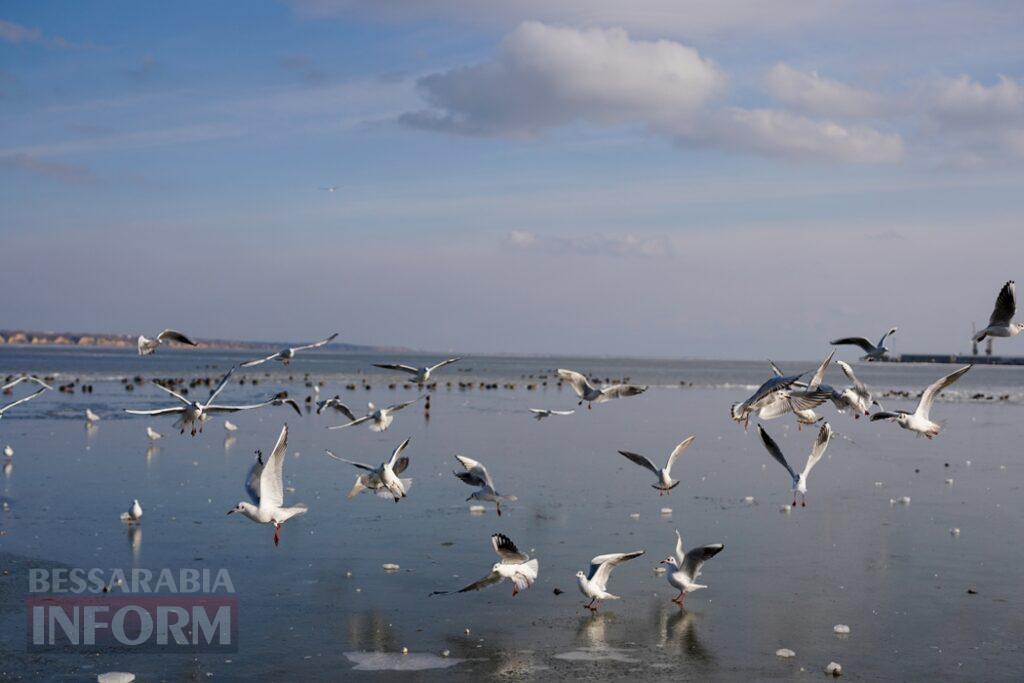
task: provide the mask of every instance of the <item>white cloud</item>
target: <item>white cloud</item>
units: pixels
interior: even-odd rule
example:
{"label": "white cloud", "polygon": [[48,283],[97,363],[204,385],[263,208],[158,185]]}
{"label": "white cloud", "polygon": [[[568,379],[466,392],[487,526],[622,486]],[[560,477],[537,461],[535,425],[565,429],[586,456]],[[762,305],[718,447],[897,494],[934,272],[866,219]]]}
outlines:
{"label": "white cloud", "polygon": [[994,123],[1013,121],[1024,124],[1024,86],[1008,77],[1000,76],[997,83],[990,86],[986,86],[965,75],[957,78],[944,79],[931,85],[931,110],[934,115],[947,124],[971,127],[988,125]]}
{"label": "white cloud", "polygon": [[838,81],[822,77],[816,72],[805,73],[783,63],[778,63],[768,71],[766,82],[767,90],[777,100],[807,114],[845,118],[868,118],[880,113],[883,103],[881,97],[868,91],[853,87]]}
{"label": "white cloud", "polygon": [[4,20],[0,20],[0,41],[17,44],[22,43],[39,45],[63,49],[80,49],[91,48],[91,45],[74,43],[59,36],[48,36],[38,29],[25,26],[17,23]]}
{"label": "white cloud", "polygon": [[529,231],[512,230],[507,237],[506,242],[515,248],[527,251],[542,251],[557,255],[571,255],[629,257],[659,257],[670,256],[675,252],[671,241],[663,236],[643,237],[630,233],[619,235],[575,235],[539,236]]}

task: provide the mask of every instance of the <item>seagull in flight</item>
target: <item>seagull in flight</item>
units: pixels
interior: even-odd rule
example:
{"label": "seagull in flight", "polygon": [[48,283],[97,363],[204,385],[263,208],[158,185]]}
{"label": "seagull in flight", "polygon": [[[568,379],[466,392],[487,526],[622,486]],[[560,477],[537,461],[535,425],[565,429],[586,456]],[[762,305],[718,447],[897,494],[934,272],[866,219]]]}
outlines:
{"label": "seagull in flight", "polygon": [[585,607],[593,612],[598,610],[594,605],[596,601],[613,600],[621,599],[619,597],[608,592],[607,585],[612,570],[622,563],[636,558],[644,554],[643,550],[633,552],[606,554],[597,556],[592,559],[587,574],[581,571],[576,572],[578,588],[583,595],[592,600]]}
{"label": "seagull in flight", "polygon": [[[26,396],[0,407],[0,419],[2,419],[6,412],[19,405],[27,402],[37,397],[41,394],[48,390],[47,389],[46,385],[42,386],[34,392]],[[12,386],[21,380],[18,380],[7,386]]]}
{"label": "seagull in flight", "polygon": [[412,479],[400,479],[399,477],[407,468],[409,464],[409,457],[401,455],[412,439],[407,438],[393,452],[390,458],[377,467],[344,459],[326,449],[326,454],[330,457],[353,466],[366,472],[357,476],[356,482],[347,497],[351,499],[364,490],[369,490],[373,492],[379,497],[393,500],[397,504],[400,499],[405,497],[412,483]]}
{"label": "seagull in flight", "polygon": [[678,530],[676,530],[677,541],[674,554],[660,562],[675,568],[667,573],[667,580],[672,586],[680,591],[679,595],[672,600],[682,609],[687,594],[708,586],[695,583],[697,579],[701,574],[701,568],[706,561],[712,558],[724,549],[724,544],[713,544],[696,547],[685,553],[682,540]]}
{"label": "seagull in flight", "polygon": [[912,413],[902,410],[893,412],[881,411],[871,415],[871,421],[886,420],[897,423],[901,428],[914,432],[919,436],[924,436],[930,439],[938,435],[942,428],[941,424],[932,421],[929,416],[931,408],[936,397],[946,388],[952,384],[973,367],[973,365],[967,365],[939,379],[924,390],[916,410]]}
{"label": "seagull in flight", "polygon": [[176,398],[182,404],[166,408],[147,410],[124,409],[127,414],[153,416],[175,414],[179,416],[175,424],[182,434],[190,427],[192,436],[202,431],[203,425],[210,415],[218,413],[229,413],[260,408],[272,405],[289,405],[301,416],[301,409],[297,403],[282,393],[260,403],[245,405],[222,405],[213,403],[217,396],[228,383],[234,371],[233,367],[224,376],[206,401],[191,401],[175,391],[155,382],[155,386]]}
{"label": "seagull in flight", "polygon": [[806,508],[807,478],[811,470],[818,462],[824,454],[833,435],[833,431],[826,421],[819,430],[816,440],[803,470],[799,473],[794,472],[777,444],[762,426],[758,424],[758,430],[763,443],[771,456],[786,469],[792,480],[793,501],[792,505],[796,507],[796,496],[799,491],[802,497],[802,506]]}
{"label": "seagull in flight", "polygon": [[733,420],[744,425],[744,430],[748,428],[750,415],[774,404],[779,398],[779,394],[786,391],[807,372],[794,375],[775,376],[763,383],[751,396],[741,403],[732,404],[731,415]]}
{"label": "seagull in flight", "polygon": [[493,565],[489,574],[481,579],[456,591],[435,591],[430,595],[448,594],[453,592],[462,593],[474,591],[499,583],[504,579],[510,580],[513,584],[512,596],[514,597],[521,591],[530,587],[538,577],[539,569],[538,559],[530,559],[528,555],[519,551],[513,542],[506,536],[500,533],[496,533],[491,536],[492,544],[500,559]]}
{"label": "seagull in flight", "polygon": [[413,376],[412,382],[421,385],[427,383],[430,379],[433,372],[447,365],[461,360],[461,356],[444,360],[432,366],[419,367],[419,368],[403,364],[373,364],[375,367],[405,372]]}
{"label": "seagull in flight", "polygon": [[259,470],[258,483],[253,490],[249,485],[255,465],[247,477],[246,490],[253,502],[242,501],[226,513],[229,515],[236,512],[240,513],[252,521],[263,524],[273,524],[275,529],[274,540],[275,547],[279,544],[279,534],[281,527],[288,519],[306,512],[308,508],[303,504],[287,507],[283,505],[284,486],[283,481],[283,466],[287,451],[288,427],[284,425],[276,444],[265,466],[258,455]]}
{"label": "seagull in flight", "polygon": [[[819,366],[809,383],[795,382],[791,388],[777,393],[773,402],[759,410],[758,417],[762,420],[770,420],[791,412],[796,416],[799,430],[805,425],[812,425],[823,419],[813,409],[833,397],[834,390],[829,386],[823,384],[825,373],[835,353],[834,349]],[[777,377],[782,377],[784,374],[773,362],[769,361],[770,366]]]}
{"label": "seagull in flight", "polygon": [[334,333],[327,338],[317,342],[305,345],[283,349],[265,358],[252,360],[241,363],[239,367],[251,367],[259,365],[268,361],[276,360],[281,362],[285,365],[289,364],[297,352],[321,347],[333,341],[338,335],[338,333]]}
{"label": "seagull in flight", "polygon": [[887,337],[895,333],[899,328],[893,327],[882,336],[877,344],[873,344],[867,339],[863,337],[845,337],[828,342],[832,345],[854,345],[858,346],[866,352],[862,359],[869,360],[884,360],[889,350],[884,344]]}
{"label": "seagull in flight", "polygon": [[195,347],[197,343],[182,333],[172,329],[165,329],[154,338],[149,338],[143,335],[139,335],[137,340],[138,354],[142,356],[152,354],[164,343],[168,341],[172,341]]}
{"label": "seagull in flight", "polygon": [[321,187],[317,188],[323,191],[325,191],[332,194],[336,192],[338,188],[336,186],[330,185],[332,186]]}
{"label": "seagull in flight", "polygon": [[621,384],[616,384],[598,388],[594,387],[583,374],[572,370],[558,368],[557,373],[560,378],[570,384],[580,399],[578,405],[582,405],[586,401],[588,410],[592,408],[592,403],[602,403],[613,399],[638,395],[646,391],[648,387],[643,385]]}
{"label": "seagull in flight", "polygon": [[513,502],[517,500],[516,496],[499,494],[496,490],[492,478],[482,463],[462,455],[456,454],[455,458],[461,464],[465,471],[459,472],[454,472],[455,476],[468,485],[479,488],[465,500],[469,501],[473,500],[494,502],[498,516],[502,515],[500,506],[502,502]]}
{"label": "seagull in flight", "polygon": [[1004,284],[997,297],[995,306],[990,318],[988,326],[975,334],[973,338],[973,342],[981,342],[987,337],[1014,337],[1024,331],[1024,322],[1015,323],[1011,321],[1016,313],[1015,292],[1015,282],[1011,280]]}
{"label": "seagull in flight", "polygon": [[575,410],[557,410],[547,409],[529,408],[530,412],[534,414],[535,419],[539,421],[551,416],[566,416],[574,414]]}
{"label": "seagull in flight", "polygon": [[857,378],[849,364],[841,360],[837,363],[851,382],[852,386],[843,390],[842,392],[834,391],[832,400],[838,410],[842,412],[849,408],[853,413],[855,419],[859,419],[861,415],[868,415],[872,405],[882,406],[873,398],[870,390]]}
{"label": "seagull in flight", "polygon": [[342,400],[339,395],[335,395],[334,397],[318,401],[316,404],[316,412],[319,416],[326,409],[331,408],[346,415],[350,419],[354,419],[352,412]]}
{"label": "seagull in flight", "polygon": [[654,473],[659,481],[651,486],[659,491],[659,496],[667,495],[680,483],[672,479],[671,470],[677,459],[692,443],[696,436],[689,436],[676,446],[670,455],[667,464],[664,468],[659,468],[646,457],[632,452],[619,450],[619,453],[638,465],[644,467]]}
{"label": "seagull in flight", "polygon": [[29,381],[34,383],[46,389],[52,389],[53,387],[41,379],[33,375],[24,374],[17,378],[0,387],[0,392],[7,394],[16,386],[22,382]]}
{"label": "seagull in flight", "polygon": [[328,427],[331,431],[370,422],[369,429],[374,432],[382,432],[388,429],[394,419],[394,413],[403,409],[419,400],[419,398],[381,408],[377,408],[372,402],[368,403],[368,413],[361,417],[356,417],[349,408],[340,402],[333,404],[334,408],[348,417],[351,421],[345,424]]}

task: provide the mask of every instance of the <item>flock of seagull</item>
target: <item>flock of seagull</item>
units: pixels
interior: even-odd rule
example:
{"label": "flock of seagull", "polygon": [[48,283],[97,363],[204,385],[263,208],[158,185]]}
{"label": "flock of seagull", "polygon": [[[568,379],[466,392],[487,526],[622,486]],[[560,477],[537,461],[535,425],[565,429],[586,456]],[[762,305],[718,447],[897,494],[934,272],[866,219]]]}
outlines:
{"label": "flock of seagull", "polygon": [[[800,495],[806,507],[807,481],[812,468],[820,461],[834,435],[833,429],[815,409],[830,401],[838,412],[892,422],[904,429],[932,440],[943,428],[929,416],[937,396],[971,369],[971,364],[943,376],[924,389],[915,411],[886,411],[845,361],[835,361],[851,384],[840,390],[823,382],[835,354],[834,348],[813,373],[787,374],[769,361],[772,374],[751,396],[731,407],[731,417],[746,430],[753,415],[763,423],[792,413],[799,427],[821,423],[804,468],[797,473],[762,423],[757,425],[759,437],[770,456],[785,469],[791,481],[794,508]],[[259,451],[245,479],[247,498],[227,512],[237,513],[256,523],[273,525],[275,546],[279,544],[282,524],[308,510],[304,504],[285,505],[283,471],[289,432],[285,424],[266,462]],[[235,372],[233,367],[224,375],[206,400],[191,400],[165,385],[154,384],[177,401],[171,406],[147,410],[125,409],[127,414],[147,416],[177,415],[175,426],[196,436],[210,416],[275,406],[289,406],[301,415],[300,406],[283,392],[254,404],[236,405],[215,402]],[[367,492],[396,503],[407,497],[413,480],[402,477],[411,463],[406,451],[411,439],[405,439],[386,460],[375,466],[345,459],[327,450],[326,455],[359,470],[348,498]],[[475,591],[508,580],[513,584],[513,596],[531,586],[538,577],[539,561],[522,552],[508,536],[496,532],[490,539],[498,559],[485,577],[454,591],[435,591],[432,595]],[[706,587],[698,582],[703,564],[725,549],[722,543],[703,545],[686,550],[677,529],[674,551],[664,561],[668,583],[680,593],[672,600],[682,608],[688,594]],[[601,601],[619,599],[607,589],[612,569],[645,553],[639,551],[597,555],[586,570],[576,574],[579,591],[591,601],[584,606],[595,612]],[[458,453],[455,476],[474,490],[467,500],[493,503],[500,517],[502,504],[517,501],[516,496],[500,493],[483,463]],[[559,368],[558,377],[574,389],[580,406],[636,396],[646,391],[647,386],[624,383],[596,387],[583,373]],[[397,413],[424,397],[378,409],[371,403],[366,414],[358,416],[336,396],[316,403],[317,415],[331,409],[345,416],[349,421],[330,430],[365,424],[374,432],[383,432],[390,427]],[[1024,331],[1024,323],[1012,322],[1016,310],[1014,282],[1009,281],[1001,288],[988,326],[975,335],[975,342],[988,337],[1013,337]],[[675,446],[663,468],[634,451],[618,451],[622,456],[652,473],[659,496],[669,495],[680,483],[670,475],[674,464],[696,439],[691,435]],[[379,368],[405,373],[422,390],[438,370],[461,359],[449,358],[431,366],[419,367],[401,364],[374,364]],[[196,341],[170,328],[151,338],[138,336],[138,354],[150,355],[168,341],[196,347]],[[831,345],[855,345],[864,350],[866,360],[880,360],[886,357],[885,340],[898,330],[894,326],[875,344],[860,336],[832,340]],[[338,335],[334,334],[318,342],[284,349],[266,357],[240,363],[244,369],[275,360],[288,365],[298,353],[323,347]],[[0,416],[52,388],[40,378],[25,374],[0,388],[5,394],[24,381],[40,385],[34,392],[0,408]],[[143,511],[137,499],[120,518],[128,524],[139,524]],[[536,419],[572,415],[574,410],[529,409]],[[162,437],[149,426],[146,433],[151,442]],[[89,423],[100,418],[87,410]],[[224,422],[230,432],[238,428],[228,422]]]}

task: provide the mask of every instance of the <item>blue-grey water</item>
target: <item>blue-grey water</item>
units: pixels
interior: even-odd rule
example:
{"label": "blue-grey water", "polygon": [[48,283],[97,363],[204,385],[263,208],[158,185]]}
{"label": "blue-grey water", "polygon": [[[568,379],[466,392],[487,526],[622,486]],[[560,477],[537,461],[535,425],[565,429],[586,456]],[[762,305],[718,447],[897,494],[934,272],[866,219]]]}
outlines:
{"label": "blue-grey water", "polygon": [[[934,442],[916,438],[892,424],[854,420],[825,405],[821,409],[840,436],[810,476],[808,508],[779,512],[791,499],[787,474],[767,456],[756,435],[729,420],[728,409],[768,376],[766,363],[552,358],[471,357],[441,371],[427,420],[422,403],[409,407],[380,435],[361,427],[329,432],[341,415],[296,415],[284,406],[232,415],[240,430],[229,440],[218,416],[195,439],[171,429],[172,418],[127,417],[121,409],[167,406],[169,397],[147,383],[126,391],[123,377],[216,377],[249,353],[167,351],[143,359],[126,350],[0,348],[0,377],[25,370],[93,385],[93,393],[52,391],[0,419],[0,444],[14,447],[0,480],[0,678],[16,680],[84,680],[108,670],[134,671],[141,680],[308,680],[319,677],[502,678],[641,678],[653,680],[819,679],[830,660],[854,680],[1020,680],[1024,560],[1024,459],[1021,455],[1024,367],[975,367],[936,404],[933,414],[946,429]],[[227,568],[239,599],[239,650],[232,654],[31,653],[25,648],[27,568],[56,565],[70,567]],[[285,389],[302,403],[321,380],[321,396],[339,394],[357,411],[369,400],[383,406],[419,395],[396,375],[370,366],[396,357],[312,352],[287,367],[269,364],[244,374],[260,383],[231,384],[222,395],[223,402],[251,402]],[[244,497],[243,481],[257,448],[268,454],[283,423],[290,427],[286,501],[306,502],[309,512],[288,522],[275,549],[272,529],[224,513]],[[427,597],[432,590],[456,588],[485,575],[495,560],[488,536],[500,530],[540,561],[540,580],[514,599],[508,583],[475,594]],[[411,494],[398,505],[365,494],[346,501],[356,470],[322,455],[325,447],[346,458],[377,464],[409,436]],[[688,545],[721,541],[726,549],[703,568],[704,589],[689,596],[683,612],[669,601],[676,594],[654,567],[672,551],[677,528]],[[653,385],[646,394],[585,409],[553,378],[556,366]],[[603,604],[596,616],[583,609],[574,576],[594,555],[640,549],[648,554],[615,570],[609,588],[623,599]],[[456,452],[484,461],[501,490],[519,496],[502,515],[469,513],[468,488],[452,475]],[[854,364],[861,378],[876,390],[917,392],[951,367],[938,365]],[[659,499],[650,474],[616,454],[619,448],[645,453],[658,463],[690,433],[698,437],[673,470],[681,483],[669,497]],[[783,418],[764,424],[797,467],[805,460],[815,433]],[[118,520],[135,497],[146,510],[140,527],[132,531]],[[573,416],[534,421],[529,407],[577,408]],[[152,449],[144,431],[149,425],[165,435]],[[87,406],[103,418],[93,429],[84,427]],[[886,408],[912,407],[912,400],[886,397]],[[827,381],[842,386],[846,379],[833,368]],[[836,623],[851,626],[847,637],[833,634]],[[796,651],[792,659],[775,657],[779,647]],[[785,369],[811,369],[813,359]],[[4,403],[28,392],[22,384]]]}

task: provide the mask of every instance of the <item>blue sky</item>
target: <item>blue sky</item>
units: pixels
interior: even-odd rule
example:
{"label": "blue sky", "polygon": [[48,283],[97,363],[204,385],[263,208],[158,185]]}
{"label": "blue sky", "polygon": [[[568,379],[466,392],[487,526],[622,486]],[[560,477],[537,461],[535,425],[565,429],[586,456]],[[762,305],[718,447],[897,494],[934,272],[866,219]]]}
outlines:
{"label": "blue sky", "polygon": [[7,2],[0,6],[0,289],[5,295],[3,326],[58,330],[150,332],[172,325],[200,337],[307,339],[337,330],[346,341],[461,351],[673,356],[809,358],[822,355],[827,338],[901,328],[895,344],[904,351],[966,351],[971,322],[985,322],[999,287],[1024,267],[1024,50],[1024,8],[1014,2],[849,2],[842,0],[702,3],[666,0],[482,3],[463,0],[375,3],[351,0],[245,3]]}

